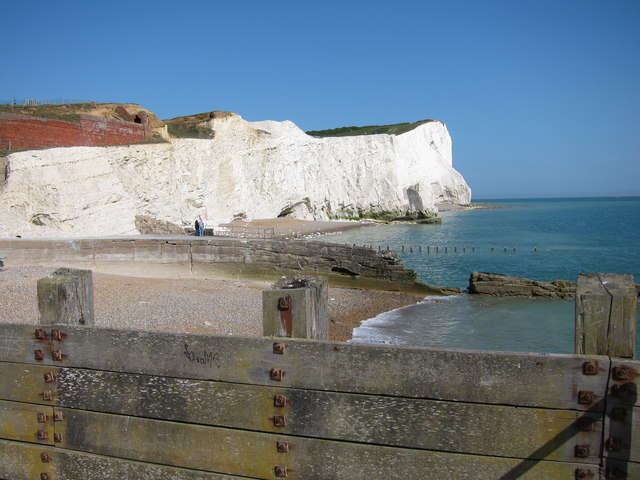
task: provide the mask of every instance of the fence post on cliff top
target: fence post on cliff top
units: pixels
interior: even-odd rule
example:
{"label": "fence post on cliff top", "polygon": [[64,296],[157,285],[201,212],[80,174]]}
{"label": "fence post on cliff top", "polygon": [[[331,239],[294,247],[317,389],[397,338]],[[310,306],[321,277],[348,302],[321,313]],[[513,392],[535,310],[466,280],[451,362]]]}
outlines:
{"label": "fence post on cliff top", "polygon": [[323,340],[328,340],[328,312],[327,308],[328,290],[328,280],[324,277],[290,277],[281,278],[271,289],[263,292],[263,335],[268,336],[301,338]]}
{"label": "fence post on cliff top", "polygon": [[575,353],[579,354],[596,355],[633,359],[635,355],[636,333],[637,293],[634,280],[632,275],[592,273],[578,275],[575,309]]}
{"label": "fence post on cliff top", "polygon": [[40,324],[45,325],[59,324],[93,326],[95,322],[94,315],[93,287],[92,270],[85,270],[62,268],[57,270],[47,277],[37,280],[37,287],[38,305],[40,313]]}

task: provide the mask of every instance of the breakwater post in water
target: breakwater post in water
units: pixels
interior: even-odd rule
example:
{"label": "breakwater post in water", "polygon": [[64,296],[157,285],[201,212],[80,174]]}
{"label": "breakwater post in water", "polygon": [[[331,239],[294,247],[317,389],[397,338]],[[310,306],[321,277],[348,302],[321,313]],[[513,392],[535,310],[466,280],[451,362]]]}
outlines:
{"label": "breakwater post in water", "polygon": [[[447,245],[443,246],[437,246],[427,245],[426,247],[422,245],[413,246],[414,245],[401,245],[393,248],[398,249],[403,253],[407,252],[412,253],[416,252],[421,253],[426,252],[427,254],[436,253],[441,253],[441,249],[447,254],[451,248],[454,253],[468,253],[467,250],[470,250],[471,253],[476,253],[482,251],[482,249],[477,250],[476,246],[456,246],[451,247]],[[504,246],[502,252],[507,253],[511,252],[516,253],[523,251],[538,252],[537,246],[525,248],[523,249],[519,247],[508,247]],[[488,248],[490,252],[495,252],[496,248],[493,246]],[[386,251],[390,251],[390,246],[386,244]],[[380,244],[378,247],[379,251],[384,250]],[[373,244],[370,249],[374,249]],[[354,243],[354,249],[356,246]],[[368,248],[365,245],[364,248]]]}

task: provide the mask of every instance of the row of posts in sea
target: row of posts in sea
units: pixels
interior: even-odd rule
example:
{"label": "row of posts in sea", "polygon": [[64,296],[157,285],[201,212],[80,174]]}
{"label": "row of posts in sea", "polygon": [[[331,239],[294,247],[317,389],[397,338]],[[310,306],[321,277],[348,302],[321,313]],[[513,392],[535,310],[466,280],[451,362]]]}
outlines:
{"label": "row of posts in sea", "polygon": [[[386,249],[385,249],[380,245],[377,246],[378,251],[387,251],[394,250],[400,253],[451,253],[449,252],[458,253],[476,253],[476,246],[424,246],[402,245],[397,247],[386,245]],[[521,251],[530,251],[537,252],[537,247],[533,247],[530,249],[520,249],[517,247],[498,247],[490,247],[490,252],[498,252],[511,253]],[[362,247],[374,250],[374,245],[362,245]],[[357,245],[353,243],[354,249]]]}

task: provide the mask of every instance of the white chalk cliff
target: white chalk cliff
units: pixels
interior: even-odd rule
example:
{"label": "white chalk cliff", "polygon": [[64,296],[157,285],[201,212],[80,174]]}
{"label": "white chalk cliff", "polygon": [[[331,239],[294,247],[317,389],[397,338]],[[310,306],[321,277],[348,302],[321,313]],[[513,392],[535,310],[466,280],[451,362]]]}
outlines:
{"label": "white chalk cliff", "polygon": [[426,123],[404,134],[316,138],[306,134],[291,122],[248,122],[235,114],[209,121],[215,136],[211,139],[173,139],[168,143],[105,147],[68,147],[14,153],[3,159],[5,176],[0,169],[0,237],[20,235],[24,237],[125,235],[138,233],[135,220],[140,215],[181,226],[189,226],[200,215],[209,226],[227,222],[239,217],[248,219],[269,218],[284,215],[305,219],[324,219],[354,215],[360,212],[435,212],[437,203],[469,203],[471,191],[462,177],[452,166],[451,140],[445,124],[437,121]]}

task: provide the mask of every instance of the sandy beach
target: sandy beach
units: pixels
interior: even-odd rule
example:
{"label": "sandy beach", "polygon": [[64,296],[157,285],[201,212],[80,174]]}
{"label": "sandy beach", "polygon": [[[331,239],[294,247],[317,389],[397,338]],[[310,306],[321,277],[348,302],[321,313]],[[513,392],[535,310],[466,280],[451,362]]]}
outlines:
{"label": "sandy beach", "polygon": [[[262,336],[262,291],[269,289],[276,280],[265,282],[231,279],[177,278],[147,278],[116,275],[94,272],[94,302],[96,326],[103,328],[184,332],[248,336]],[[352,330],[363,321],[384,312],[419,302],[423,297],[411,294],[330,287],[328,303],[329,317],[329,340],[345,341],[351,338]],[[8,270],[0,273],[0,323],[38,323],[38,316],[36,281],[52,273],[56,268],[37,266],[12,266],[10,257],[6,261]],[[285,218],[232,223],[234,227],[245,226],[248,230],[270,228],[275,238],[301,238],[372,225],[368,222],[344,222],[336,221],[314,222]]]}

